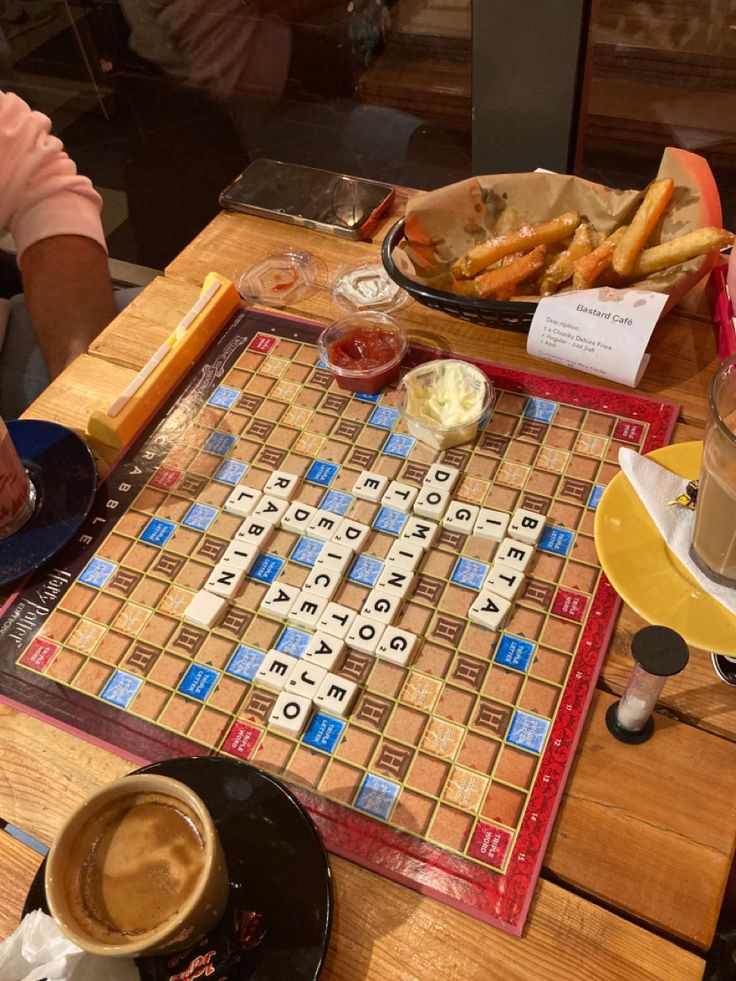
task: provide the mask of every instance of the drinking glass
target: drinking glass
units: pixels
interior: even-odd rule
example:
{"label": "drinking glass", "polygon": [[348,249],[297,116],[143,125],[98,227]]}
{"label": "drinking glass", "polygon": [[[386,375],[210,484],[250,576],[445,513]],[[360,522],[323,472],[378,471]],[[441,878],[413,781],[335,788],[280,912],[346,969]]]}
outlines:
{"label": "drinking glass", "polygon": [[690,549],[691,558],[702,571],[715,581],[730,586],[736,585],[736,354],[721,364],[710,381],[708,392],[708,405],[709,415],[704,436],[703,464],[699,484],[695,521]]}
{"label": "drinking glass", "polygon": [[0,417],[0,540],[5,539],[15,532],[27,521],[34,509],[36,494],[34,486],[25,470],[6,425]]}

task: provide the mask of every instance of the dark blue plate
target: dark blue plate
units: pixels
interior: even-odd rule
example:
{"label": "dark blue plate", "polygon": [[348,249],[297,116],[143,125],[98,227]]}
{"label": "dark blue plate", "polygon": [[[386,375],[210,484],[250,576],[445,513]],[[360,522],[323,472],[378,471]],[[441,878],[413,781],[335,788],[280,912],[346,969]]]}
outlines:
{"label": "dark blue plate", "polygon": [[[172,957],[140,958],[136,961],[143,981],[164,981],[181,974],[200,957],[199,966],[213,967],[213,977],[227,977],[233,981],[314,981],[320,974],[328,946],[332,915],[331,878],[327,855],[313,822],[296,798],[281,783],[251,766],[225,757],[195,757],[168,760],[145,767],[138,772],[162,774],[186,783],[202,798],[213,818],[224,849],[230,881],[230,898],[222,923],[198,944]],[[22,915],[39,908],[48,913],[44,885],[45,859],[33,880]]]}
{"label": "dark blue plate", "polygon": [[36,489],[36,502],[33,514],[17,532],[0,542],[0,586],[13,582],[36,570],[55,555],[73,536],[80,527],[90,508],[94,497],[97,480],[95,461],[86,443],[75,432],[57,423],[37,420],[7,421],[7,428],[23,463]]}

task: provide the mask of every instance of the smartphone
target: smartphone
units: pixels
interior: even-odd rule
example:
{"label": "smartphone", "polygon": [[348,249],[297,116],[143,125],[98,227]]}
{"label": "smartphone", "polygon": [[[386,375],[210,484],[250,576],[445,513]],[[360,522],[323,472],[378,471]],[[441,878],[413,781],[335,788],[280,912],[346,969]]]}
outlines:
{"label": "smartphone", "polygon": [[220,194],[219,202],[223,208],[278,220],[353,239],[366,238],[371,234],[380,216],[391,202],[395,191],[390,185],[305,166],[262,158],[256,160]]}

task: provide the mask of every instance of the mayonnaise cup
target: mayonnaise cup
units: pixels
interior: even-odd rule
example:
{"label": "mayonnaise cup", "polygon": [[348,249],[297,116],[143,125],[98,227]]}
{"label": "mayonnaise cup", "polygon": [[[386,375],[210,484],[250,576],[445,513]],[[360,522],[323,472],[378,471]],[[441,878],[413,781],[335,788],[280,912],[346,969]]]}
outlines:
{"label": "mayonnaise cup", "polygon": [[444,359],[427,362],[413,369],[404,376],[398,387],[398,403],[411,435],[438,451],[474,440],[479,427],[487,422],[495,396],[495,389],[485,374],[471,363],[454,359]]}

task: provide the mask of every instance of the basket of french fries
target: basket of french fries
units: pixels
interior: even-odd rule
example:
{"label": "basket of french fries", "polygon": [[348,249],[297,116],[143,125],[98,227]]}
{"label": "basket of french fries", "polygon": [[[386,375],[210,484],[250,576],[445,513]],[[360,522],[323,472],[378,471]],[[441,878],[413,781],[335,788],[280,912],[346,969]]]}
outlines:
{"label": "basket of french fries", "polygon": [[663,156],[658,173],[645,190],[615,190],[574,176],[545,173],[513,174],[475,178],[410,198],[404,218],[395,224],[384,240],[382,255],[387,274],[420,303],[466,320],[526,332],[541,298],[563,291],[602,287],[635,288],[668,293],[665,311],[678,302],[718,262],[718,253],[731,245],[734,235],[723,229],[719,196],[711,171],[703,157],[669,147]]}

